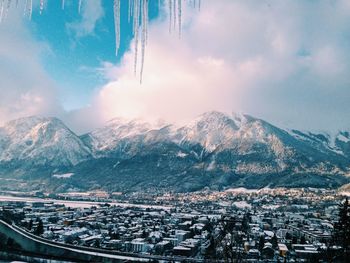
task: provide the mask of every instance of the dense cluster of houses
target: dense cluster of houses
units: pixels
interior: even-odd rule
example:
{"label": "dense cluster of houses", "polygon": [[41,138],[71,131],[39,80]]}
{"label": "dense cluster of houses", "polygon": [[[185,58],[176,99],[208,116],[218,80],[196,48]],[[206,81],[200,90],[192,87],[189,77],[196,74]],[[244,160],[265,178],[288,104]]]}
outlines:
{"label": "dense cluster of houses", "polygon": [[26,230],[35,233],[41,220],[43,229],[39,234],[48,240],[76,245],[102,248],[128,252],[168,256],[178,256],[198,258],[216,258],[239,257],[249,260],[265,260],[282,261],[287,259],[294,261],[321,257],[331,243],[334,222],[337,218],[337,205],[341,197],[331,196],[322,192],[315,192],[282,190],[287,192],[232,192],[207,194],[207,199],[200,198],[206,193],[196,193],[183,195],[171,200],[172,206],[156,207],[135,206],[131,207],[105,204],[96,206],[71,208],[52,202],[2,202],[1,210],[10,210],[25,216],[19,224]]}

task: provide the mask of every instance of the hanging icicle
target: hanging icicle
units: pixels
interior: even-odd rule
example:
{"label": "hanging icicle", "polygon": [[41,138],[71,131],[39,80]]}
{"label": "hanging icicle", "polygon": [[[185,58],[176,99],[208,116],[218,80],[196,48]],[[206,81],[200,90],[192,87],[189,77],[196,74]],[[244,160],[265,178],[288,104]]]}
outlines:
{"label": "hanging icicle", "polygon": [[181,4],[182,0],[178,0],[178,24],[179,38],[181,38],[182,24],[182,9]]}
{"label": "hanging icicle", "polygon": [[80,15],[82,3],[82,0],[79,0],[78,5],[78,12]]}
{"label": "hanging icicle", "polygon": [[4,17],[6,18],[8,14],[9,10],[11,6],[11,2],[13,2],[11,0],[7,0],[7,4],[5,13]]}
{"label": "hanging icicle", "polygon": [[1,1],[0,4],[0,23],[3,21],[4,11],[5,0],[0,0]]}
{"label": "hanging icicle", "polygon": [[149,12],[148,9],[148,0],[145,0],[146,2],[144,16],[145,20],[144,18],[145,32],[145,43],[147,46],[148,38],[148,22],[149,24],[148,17]]}
{"label": "hanging icicle", "polygon": [[116,46],[116,55],[117,57],[118,53],[120,45],[120,3],[121,5],[120,0],[114,0],[114,16],[115,28]]}
{"label": "hanging icicle", "polygon": [[177,17],[176,4],[176,0],[173,0],[173,12],[172,10],[173,14],[173,26],[175,32],[176,30],[176,23]]}
{"label": "hanging icicle", "polygon": [[141,43],[141,60],[140,79],[140,83],[142,83],[143,76],[144,62],[145,53],[145,49],[147,42],[147,33],[148,15],[148,0],[143,0],[142,7],[142,17],[141,24],[142,28]]}
{"label": "hanging icicle", "polygon": [[135,0],[134,7],[135,5],[134,14],[134,24],[135,38],[135,42],[134,67],[134,73],[136,76],[137,65],[138,51],[139,33],[139,21],[140,13],[141,1],[143,0]]}
{"label": "hanging icicle", "polygon": [[26,16],[28,3],[28,0],[26,0],[25,3],[24,7],[24,11],[23,15]]}
{"label": "hanging icicle", "polygon": [[33,6],[32,0],[27,1],[29,2],[28,5],[28,16],[31,21],[32,16]]}
{"label": "hanging icicle", "polygon": [[65,0],[62,0],[62,10],[64,10],[65,6]]}
{"label": "hanging icicle", "polygon": [[128,23],[130,23],[131,19],[131,18],[133,15],[133,10],[134,0],[129,0],[128,3]]}
{"label": "hanging icicle", "polygon": [[171,33],[172,23],[172,5],[173,7],[172,2],[172,0],[168,0],[169,2],[168,1],[169,9],[169,33]]}
{"label": "hanging icicle", "polygon": [[40,16],[42,14],[44,7],[44,0],[40,0]]}

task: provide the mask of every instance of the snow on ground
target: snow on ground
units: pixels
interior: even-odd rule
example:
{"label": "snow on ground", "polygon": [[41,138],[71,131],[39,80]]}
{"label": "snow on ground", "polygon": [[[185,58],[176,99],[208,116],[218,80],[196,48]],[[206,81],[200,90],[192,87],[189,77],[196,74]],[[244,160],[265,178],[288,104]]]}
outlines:
{"label": "snow on ground", "polygon": [[340,133],[337,137],[338,140],[343,142],[346,143],[350,142],[350,139],[341,134]]}
{"label": "snow on ground", "polygon": [[279,208],[281,206],[279,205],[263,205],[262,208],[265,209],[274,210]]}
{"label": "snow on ground", "polygon": [[226,190],[225,192],[234,193],[238,194],[241,193],[253,193],[259,190],[255,189],[248,189],[241,187],[238,188],[231,188]]}
{"label": "snow on ground", "polygon": [[236,201],[238,202],[234,202],[233,205],[234,205],[238,208],[243,209],[248,208],[246,209],[251,209],[252,207],[250,204],[245,201]]}
{"label": "snow on ground", "polygon": [[181,158],[185,158],[187,155],[187,154],[180,151],[181,152],[178,152],[176,156]]}
{"label": "snow on ground", "polygon": [[69,178],[75,174],[73,173],[67,173],[65,174],[56,174],[52,175],[52,177],[60,179],[65,179]]}

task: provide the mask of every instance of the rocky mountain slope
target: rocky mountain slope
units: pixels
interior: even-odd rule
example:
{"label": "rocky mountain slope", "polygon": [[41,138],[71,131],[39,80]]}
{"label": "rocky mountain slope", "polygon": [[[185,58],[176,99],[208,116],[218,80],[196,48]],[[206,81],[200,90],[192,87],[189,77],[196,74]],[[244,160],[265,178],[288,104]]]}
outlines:
{"label": "rocky mountain slope", "polygon": [[30,117],[16,120],[9,122],[5,126],[0,128],[0,162],[3,164],[16,164],[20,166],[24,165],[29,166],[40,166],[45,165],[52,167],[69,166],[73,166],[91,157],[90,149],[82,142],[80,138],[67,128],[60,120],[53,118]]}
{"label": "rocky mountain slope", "polygon": [[[250,188],[282,186],[293,187],[303,186],[322,187],[337,187],[350,181],[350,139],[349,132],[343,131],[334,136],[282,129],[272,125],[265,121],[246,115],[229,115],[218,112],[207,112],[186,125],[180,126],[161,122],[153,124],[140,120],[127,120],[118,118],[108,122],[106,126],[79,137],[72,132],[59,120],[52,118],[40,118],[34,117],[17,120],[9,123],[0,129],[0,175],[7,177],[11,176],[36,178],[39,183],[34,187],[48,187],[57,191],[103,188],[112,191],[121,191],[153,189],[160,189],[180,191],[191,191],[209,187],[215,189],[221,189],[229,187],[242,186]],[[60,176],[68,173],[70,176]]]}

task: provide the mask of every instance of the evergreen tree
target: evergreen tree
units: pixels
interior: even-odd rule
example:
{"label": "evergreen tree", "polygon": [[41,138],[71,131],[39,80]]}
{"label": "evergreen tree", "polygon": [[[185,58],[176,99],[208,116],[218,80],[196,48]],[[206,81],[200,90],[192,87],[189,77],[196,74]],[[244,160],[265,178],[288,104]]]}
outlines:
{"label": "evergreen tree", "polygon": [[350,253],[350,208],[348,198],[346,198],[345,202],[339,205],[339,219],[337,223],[335,223],[334,228],[334,240],[337,245],[341,246],[344,252],[344,254],[349,255]]}
{"label": "evergreen tree", "polygon": [[278,244],[278,240],[276,235],[274,233],[274,235],[271,240],[271,241],[273,248],[277,248]]}
{"label": "evergreen tree", "polygon": [[285,238],[288,240],[292,239],[292,235],[288,232],[287,231]]}
{"label": "evergreen tree", "polygon": [[42,220],[39,218],[38,221],[38,223],[35,234],[38,235],[42,235],[44,232],[44,228]]}
{"label": "evergreen tree", "polygon": [[259,251],[261,252],[263,250],[264,246],[265,240],[263,235],[261,235],[259,241]]}
{"label": "evergreen tree", "polygon": [[100,241],[97,239],[96,238],[93,244],[93,247],[98,248],[100,248]]}
{"label": "evergreen tree", "polygon": [[247,233],[249,229],[249,217],[250,217],[249,213],[247,214],[243,217],[242,226],[242,231],[245,233]]}
{"label": "evergreen tree", "polygon": [[29,222],[28,226],[28,230],[31,230],[33,226],[33,221],[32,218]]}

